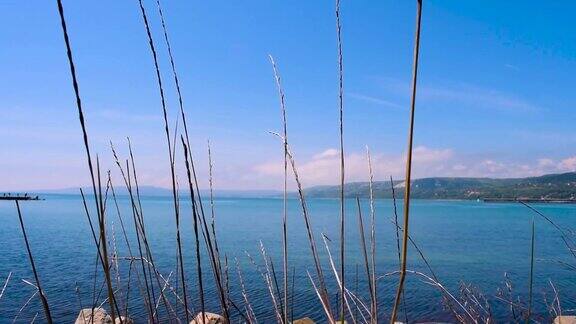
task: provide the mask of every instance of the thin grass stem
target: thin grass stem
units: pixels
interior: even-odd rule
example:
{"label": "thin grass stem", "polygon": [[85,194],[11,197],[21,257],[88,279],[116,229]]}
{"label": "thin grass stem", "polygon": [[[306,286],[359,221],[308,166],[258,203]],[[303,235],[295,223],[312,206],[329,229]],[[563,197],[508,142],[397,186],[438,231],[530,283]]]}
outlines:
{"label": "thin grass stem", "polygon": [[422,0],[417,0],[417,8],[416,25],[415,42],[413,62],[412,89],[411,99],[410,120],[408,136],[408,143],[406,165],[405,187],[404,194],[404,208],[403,212],[404,216],[404,227],[402,246],[402,257],[400,277],[390,322],[392,324],[396,321],[397,313],[401,298],[406,274],[407,254],[408,243],[409,223],[409,216],[411,184],[412,154],[414,127],[415,107],[417,83],[420,39],[422,4]]}
{"label": "thin grass stem", "polygon": [[[35,279],[36,285],[46,317],[46,321],[50,324],[52,323],[52,317],[50,312],[50,308],[46,297],[43,291],[41,286],[40,281],[31,250],[28,238],[23,221],[23,219],[18,200],[15,200],[18,215],[21,229],[24,239],[29,259],[32,271]],[[4,287],[0,296],[4,293]],[[8,279],[6,283],[7,286]]]}

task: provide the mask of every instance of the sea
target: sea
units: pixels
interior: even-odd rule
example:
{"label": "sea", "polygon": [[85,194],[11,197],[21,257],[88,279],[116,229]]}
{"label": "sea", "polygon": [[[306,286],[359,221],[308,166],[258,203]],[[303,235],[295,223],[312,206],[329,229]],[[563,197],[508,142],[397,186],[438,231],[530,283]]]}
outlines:
{"label": "sea", "polygon": [[[413,323],[434,321],[457,322],[454,311],[468,320],[467,312],[481,320],[488,317],[499,323],[523,321],[529,307],[532,319],[548,323],[559,310],[564,314],[576,313],[576,259],[566,245],[574,236],[572,229],[576,228],[576,204],[531,204],[541,215],[519,203],[488,203],[476,201],[412,200],[410,208],[409,232],[416,247],[409,243],[406,281],[397,319]],[[276,322],[276,309],[287,303],[290,319],[309,317],[321,323],[327,320],[311,280],[318,286],[318,276],[313,259],[300,201],[291,197],[287,205],[288,301],[283,299],[284,283],[282,238],[283,198],[215,197],[213,208],[206,197],[202,201],[205,218],[210,225],[213,209],[216,235],[225,287],[230,295],[229,310],[234,322],[243,322],[250,307],[260,323]],[[73,323],[81,309],[100,305],[108,309],[102,267],[98,262],[96,246],[80,195],[46,194],[41,201],[24,201],[20,203],[24,223],[42,287],[56,323]],[[175,213],[172,197],[143,196],[141,200],[145,229],[156,269],[166,281],[151,278],[152,305],[146,307],[144,282],[135,233],[131,202],[127,196],[118,196],[116,202],[109,196],[106,205],[107,246],[111,261],[111,272],[119,309],[137,322],[146,322],[150,307],[154,309],[160,322],[176,322],[175,313],[184,322],[181,275],[178,270]],[[46,321],[36,289],[14,202],[0,201],[0,289],[11,274],[0,300],[0,323],[42,323]],[[369,321],[370,291],[360,232],[359,212],[362,216],[368,258],[371,263],[371,235],[372,217],[369,199],[345,199],[344,284],[355,297],[349,296],[350,311],[347,315],[349,323]],[[374,204],[376,290],[379,322],[389,321],[398,283],[399,262],[395,215],[402,221],[403,200],[377,199]],[[306,199],[306,206],[333,313],[338,314],[339,288],[327,251],[329,247],[335,268],[340,270],[340,201],[336,199]],[[201,311],[193,217],[190,200],[182,195],[179,205],[184,274],[190,313]],[[200,235],[201,266],[206,311],[221,313],[221,307],[210,260],[204,241]],[[96,223],[94,201],[88,198],[87,203],[90,215]],[[531,244],[534,223],[534,250]],[[158,298],[163,290],[166,299]],[[249,304],[245,300],[240,278]],[[275,297],[271,297],[270,284]]]}

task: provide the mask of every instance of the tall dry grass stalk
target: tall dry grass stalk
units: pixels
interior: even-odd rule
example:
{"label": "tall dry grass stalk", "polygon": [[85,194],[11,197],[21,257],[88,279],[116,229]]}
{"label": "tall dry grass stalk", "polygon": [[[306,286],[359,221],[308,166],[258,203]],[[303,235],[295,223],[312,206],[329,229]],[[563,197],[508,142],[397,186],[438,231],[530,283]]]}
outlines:
{"label": "tall dry grass stalk", "polygon": [[280,99],[280,103],[282,116],[283,134],[283,154],[284,152],[283,161],[284,172],[283,195],[283,217],[282,222],[283,268],[284,300],[283,317],[285,321],[287,321],[288,315],[288,260],[287,237],[287,172],[288,162],[287,123],[286,116],[285,95],[282,87],[281,80],[274,58],[270,55],[269,56],[273,69],[276,83]]}
{"label": "tall dry grass stalk", "polygon": [[[326,314],[327,318],[330,323],[334,323],[334,319],[331,312],[328,294],[320,261],[318,254],[311,223],[302,184],[300,180],[294,157],[287,143],[287,156],[291,166],[297,187],[298,196],[304,220],[310,246],[319,283],[318,287],[314,284],[316,290]],[[272,133],[281,139],[283,140],[282,136],[276,133]],[[312,277],[309,274],[309,276],[312,281]]]}
{"label": "tall dry grass stalk", "polygon": [[564,229],[556,223],[549,217],[544,214],[535,208],[523,201],[518,200],[519,203],[526,207],[549,223],[559,232],[564,243],[568,250],[572,255],[572,256],[576,258],[576,243],[572,240],[570,236],[568,236],[565,229]]}
{"label": "tall dry grass stalk", "polygon": [[275,294],[273,276],[275,276],[272,266],[270,264],[271,258],[268,256],[262,241],[260,241],[260,247],[262,256],[264,261],[265,269],[265,276],[267,284],[273,303],[275,312],[277,317],[278,323],[284,323],[283,319],[280,304],[279,306],[280,300],[277,299],[281,296]]}
{"label": "tall dry grass stalk", "polygon": [[[390,176],[390,181],[391,191],[393,202],[393,214],[394,216],[393,223],[395,227],[396,247],[397,252],[398,264],[399,268],[401,268],[402,260],[401,256],[400,237],[400,227],[398,223],[398,214],[396,196],[394,182],[392,176]],[[405,296],[403,292],[402,297],[402,302],[405,320],[406,323],[408,323],[408,317],[406,308]]]}
{"label": "tall dry grass stalk", "polygon": [[[123,238],[127,248],[129,256],[133,258],[132,248],[126,232],[126,228],[119,206],[117,199],[116,193],[111,179],[110,172],[108,172],[108,179],[110,186],[111,191],[116,210],[117,216],[119,220]],[[128,316],[130,290],[131,278],[133,266],[133,262],[130,260],[128,274],[126,291],[125,296],[124,315]],[[139,289],[143,291],[140,275],[138,271],[134,271],[136,272],[136,279]],[[145,308],[149,310],[148,304],[148,300],[144,294],[142,294],[144,302]]]}
{"label": "tall dry grass stalk", "polygon": [[[202,225],[202,232],[206,245],[206,246],[214,276],[216,288],[218,294],[222,312],[223,315],[228,322],[230,315],[228,305],[229,298],[226,294],[225,288],[223,284],[223,278],[220,269],[220,265],[219,256],[217,255],[214,247],[216,243],[216,237],[212,238],[209,230],[204,211],[194,167],[193,161],[190,161],[190,167],[191,169],[198,201],[193,200],[193,211],[196,210],[195,212],[200,221],[199,225]],[[198,210],[199,207],[199,214]]]}
{"label": "tall dry grass stalk", "polygon": [[249,298],[245,285],[241,269],[239,262],[237,258],[235,258],[235,263],[241,289],[241,293],[244,300],[246,312],[247,314],[248,323],[257,323],[256,317],[254,313],[253,309],[249,300]]}
{"label": "tall dry grass stalk", "polygon": [[[200,194],[190,142],[189,133],[183,102],[182,94],[173,54],[162,9],[159,0],[156,0],[157,5],[162,24],[164,37],[168,52],[173,76],[177,92],[180,111],[184,127],[185,143],[188,150],[187,157],[189,160],[189,167],[191,171],[191,178],[189,182],[194,184],[196,191],[196,198],[192,194],[192,203],[195,204],[197,197],[198,205],[195,209],[196,217],[199,217],[200,224],[204,225],[202,232],[207,243],[207,247],[216,280],[215,280],[219,294],[224,316],[229,318],[227,303],[228,298],[225,289],[222,284],[222,271],[214,221],[213,194],[211,189],[212,234],[212,239],[207,226]],[[210,184],[212,187],[212,180],[210,174]],[[200,211],[198,214],[198,206]]]}
{"label": "tall dry grass stalk", "polygon": [[2,298],[7,287],[12,275],[12,272],[9,272],[9,273],[0,293],[0,299]]}
{"label": "tall dry grass stalk", "polygon": [[[153,58],[157,81],[158,89],[159,89],[164,121],[164,126],[168,150],[170,168],[173,204],[176,226],[176,236],[180,268],[183,296],[186,310],[188,307],[185,275],[182,251],[182,245],[180,235],[180,219],[177,196],[176,187],[175,165],[174,158],[174,149],[171,144],[172,140],[170,135],[165,97],[158,59],[145,8],[144,8],[142,0],[139,0],[139,4],[151,52]],[[186,311],[186,320],[189,321],[188,313]],[[174,137],[174,143],[176,140]]]}
{"label": "tall dry grass stalk", "polygon": [[[272,257],[270,255],[268,258],[270,264],[271,272],[272,270],[272,275],[274,280],[274,284],[280,305],[280,310],[283,310],[284,308],[283,301],[281,297],[280,289],[280,285],[279,287],[276,273]],[[286,317],[282,317],[283,322],[286,322]]]}
{"label": "tall dry grass stalk", "polygon": [[418,66],[421,24],[422,4],[422,0],[417,0],[417,9],[416,24],[415,41],[413,63],[412,88],[411,100],[410,119],[408,138],[408,143],[406,165],[405,187],[404,196],[404,219],[402,249],[402,257],[400,277],[393,308],[391,316],[390,323],[395,324],[398,308],[402,294],[406,274],[407,252],[408,244],[409,222],[410,195],[412,159],[412,152],[414,129],[415,105],[417,84]]}
{"label": "tall dry grass stalk", "polygon": [[[307,275],[310,281],[317,296],[321,302],[323,308],[326,314],[330,314],[331,312],[328,305],[324,302],[323,301],[324,297],[317,286],[313,279],[308,270],[306,270]],[[329,323],[335,323],[335,322],[330,316],[329,319]]]}
{"label": "tall dry grass stalk", "polygon": [[[31,267],[35,280],[37,289],[44,311],[47,323],[52,324],[52,318],[48,302],[46,297],[43,291],[41,286],[40,281],[31,250],[30,246],[23,221],[23,219],[18,200],[15,200],[18,215],[22,234],[24,238],[25,243]],[[2,290],[0,297],[3,295],[5,289],[10,278],[11,272]]]}
{"label": "tall dry grass stalk", "polygon": [[529,296],[528,309],[526,319],[526,323],[530,323],[531,311],[532,313],[533,295],[533,285],[534,277],[535,243],[535,220],[532,216],[531,227],[531,252],[530,261],[529,284]]}
{"label": "tall dry grass stalk", "polygon": [[278,323],[282,323],[282,316],[278,306],[277,297],[274,292],[273,284],[268,263],[268,259],[263,245],[260,240],[260,252],[264,260],[265,265],[264,270],[259,266],[251,255],[245,250],[245,253],[251,263],[259,274],[266,285],[272,304],[275,316]]}
{"label": "tall dry grass stalk", "polygon": [[[111,142],[110,144],[114,159],[118,167],[129,195],[132,210],[134,225],[135,226],[141,265],[146,285],[146,292],[149,299],[149,315],[151,319],[159,320],[158,314],[154,314],[153,305],[156,305],[156,296],[154,282],[154,278],[159,290],[163,286],[161,282],[161,274],[156,268],[151,249],[147,237],[139,189],[134,156],[130,140],[128,138],[128,146],[130,158],[126,160],[124,169]],[[171,318],[172,309],[162,290],[160,290],[160,297],[165,307],[167,316]],[[144,262],[147,257],[148,261]]]}
{"label": "tall dry grass stalk", "polygon": [[369,175],[369,197],[370,205],[371,227],[371,253],[372,277],[368,279],[371,280],[372,292],[371,299],[372,303],[371,307],[372,323],[378,323],[377,300],[376,272],[376,246],[375,223],[375,204],[373,188],[373,174],[371,157],[369,148],[370,147],[366,146],[367,159],[368,163]]}
{"label": "tall dry grass stalk", "polygon": [[[328,241],[330,241],[330,239],[323,233],[321,233],[321,234],[325,247],[328,257],[330,265],[333,271],[339,289],[342,289],[343,286],[337,270],[336,269],[331,252],[329,248]],[[350,316],[353,323],[356,323],[356,320],[354,316],[346,295],[344,295],[344,298],[345,304]]]}
{"label": "tall dry grass stalk", "polygon": [[197,213],[195,212],[196,208],[195,203],[194,190],[188,157],[188,149],[183,136],[181,136],[181,140],[183,148],[184,153],[186,170],[188,179],[189,188],[191,199],[193,206],[193,218],[195,241],[196,251],[197,274],[199,291],[199,295],[201,306],[201,314],[202,322],[204,322],[205,316],[205,307],[204,294],[201,262],[200,247],[199,236],[198,223],[199,221]]}
{"label": "tall dry grass stalk", "polygon": [[141,219],[141,214],[138,210],[138,206],[136,205],[132,188],[128,164],[126,164],[126,174],[120,162],[117,154],[112,143],[110,143],[111,149],[116,163],[119,169],[130,197],[133,220],[136,236],[140,263],[144,279],[145,295],[143,295],[145,306],[146,304],[149,318],[152,319],[154,316],[152,305],[155,304],[150,287],[153,283],[151,279],[151,269],[149,265],[143,262],[144,258],[143,245],[145,245],[144,240],[144,236],[143,222]]}
{"label": "tall dry grass stalk", "polygon": [[375,303],[374,298],[374,287],[372,283],[372,277],[370,269],[370,263],[368,259],[368,254],[366,246],[366,242],[364,230],[364,226],[361,208],[360,199],[356,197],[358,212],[359,230],[361,247],[364,259],[365,270],[366,272],[369,291],[371,300],[370,317],[370,322],[373,323],[374,321],[374,313],[375,309],[374,307]]}
{"label": "tall dry grass stalk", "polygon": [[[207,144],[208,153],[209,175],[209,191],[211,219],[211,224],[212,236],[214,239],[214,243],[216,259],[218,263],[218,268],[221,274],[222,272],[222,268],[220,262],[220,252],[218,244],[216,232],[215,218],[215,208],[214,193],[213,170],[213,165],[212,152],[210,142],[208,139]],[[228,292],[226,295],[229,296]]]}
{"label": "tall dry grass stalk", "polygon": [[[38,289],[37,288],[34,292],[26,301],[21,307],[16,314],[12,322],[13,323],[17,323],[17,321],[22,312],[30,303],[38,293]],[[33,285],[31,286],[35,287],[37,286]]]}
{"label": "tall dry grass stalk", "polygon": [[[128,176],[128,180],[125,187],[129,188],[130,198],[133,210],[134,216],[137,220],[137,224],[142,240],[142,244],[144,248],[145,254],[149,261],[145,263],[148,275],[150,295],[152,297],[150,306],[152,313],[151,318],[154,319],[159,320],[158,315],[152,308],[153,305],[157,304],[154,282],[152,276],[154,274],[159,288],[161,285],[155,266],[151,250],[148,242],[144,220],[144,216],[141,204],[138,181],[133,152],[132,150],[131,143],[128,138],[128,145],[130,157],[130,164],[128,158],[126,161],[126,172]],[[163,295],[161,295],[168,315],[170,314],[166,300]],[[117,154],[113,151],[115,158]],[[134,184],[131,183],[133,178]]]}
{"label": "tall dry grass stalk", "polygon": [[341,34],[340,11],[340,0],[336,0],[336,8],[335,12],[336,16],[336,26],[338,50],[338,66],[339,84],[338,88],[339,108],[339,122],[340,156],[340,262],[340,273],[342,284],[340,295],[340,321],[343,322],[345,320],[344,315],[344,307],[345,267],[345,214],[344,197],[345,167],[344,150],[343,127],[343,64],[342,43]]}
{"label": "tall dry grass stalk", "polygon": [[104,216],[102,202],[102,197],[98,195],[96,188],[96,183],[94,174],[94,170],[91,158],[90,149],[86,127],[83,113],[82,104],[79,92],[79,88],[77,80],[75,67],[69,38],[66,23],[62,1],[61,0],[57,0],[58,11],[67,52],[67,56],[71,74],[73,87],[76,99],[76,105],[78,110],[79,118],[82,130],[85,150],[90,173],[93,192],[98,216],[101,227],[100,228],[100,236],[103,263],[102,264],[106,280],[108,292],[108,297],[110,308],[112,321],[115,321],[116,315],[116,307],[114,297],[114,292],[112,288],[112,282],[110,276],[110,271],[107,252],[105,231],[104,224]]}

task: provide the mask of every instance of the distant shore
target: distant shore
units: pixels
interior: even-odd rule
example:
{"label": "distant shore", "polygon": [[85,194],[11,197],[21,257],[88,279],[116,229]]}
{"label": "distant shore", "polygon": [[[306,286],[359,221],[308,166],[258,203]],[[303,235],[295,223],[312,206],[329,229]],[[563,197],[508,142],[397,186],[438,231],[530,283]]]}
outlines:
{"label": "distant shore", "polygon": [[539,199],[519,198],[486,198],[481,200],[488,203],[509,202],[515,202],[536,203],[546,203],[569,204],[576,204],[576,200],[570,199]]}

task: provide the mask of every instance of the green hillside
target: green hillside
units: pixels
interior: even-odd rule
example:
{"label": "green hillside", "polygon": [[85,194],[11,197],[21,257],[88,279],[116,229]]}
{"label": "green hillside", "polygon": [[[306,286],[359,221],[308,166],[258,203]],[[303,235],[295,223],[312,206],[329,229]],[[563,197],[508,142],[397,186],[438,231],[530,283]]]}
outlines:
{"label": "green hillside", "polygon": [[[576,200],[576,172],[559,174],[551,174],[537,177],[497,179],[491,178],[458,178],[442,177],[417,179],[412,181],[412,198],[421,199],[540,199]],[[339,186],[316,186],[305,189],[308,197],[314,197],[335,198],[339,196]],[[345,184],[345,197],[369,197],[369,182],[356,182]],[[392,198],[392,193],[390,181],[377,181],[373,183],[374,193],[377,198]],[[404,190],[404,181],[393,181],[397,197],[402,197]]]}

